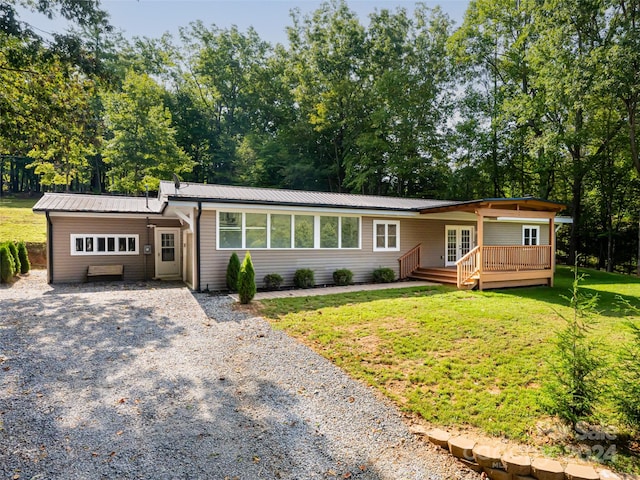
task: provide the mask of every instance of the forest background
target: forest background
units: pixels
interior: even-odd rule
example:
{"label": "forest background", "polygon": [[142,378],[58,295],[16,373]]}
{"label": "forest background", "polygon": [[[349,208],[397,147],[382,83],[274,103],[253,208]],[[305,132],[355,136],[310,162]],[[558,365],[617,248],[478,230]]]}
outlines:
{"label": "forest background", "polygon": [[[10,0],[0,3],[0,196],[58,191],[141,194],[176,173],[185,181],[441,199],[465,199],[530,196],[564,202],[574,223],[559,235],[560,255],[572,264],[579,255],[582,262],[611,271],[640,272],[640,163],[636,136],[640,98],[640,0],[471,0],[459,28],[439,9],[417,4],[414,9],[375,10],[364,23],[345,1],[329,1],[308,15],[292,9],[285,45],[265,42],[254,29],[222,28],[197,22],[182,27],[178,35],[127,40],[115,30],[97,0]],[[45,36],[19,17],[24,8],[68,19],[70,30]]]}

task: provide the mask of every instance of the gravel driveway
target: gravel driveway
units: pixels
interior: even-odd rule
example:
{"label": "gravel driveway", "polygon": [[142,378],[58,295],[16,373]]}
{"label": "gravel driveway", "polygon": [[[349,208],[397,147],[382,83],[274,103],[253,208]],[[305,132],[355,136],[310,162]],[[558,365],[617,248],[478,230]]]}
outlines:
{"label": "gravel driveway", "polygon": [[232,310],[230,298],[192,293],[182,285],[150,282],[48,286],[44,280],[44,272],[37,271],[10,287],[0,285],[0,477],[12,479],[192,478],[213,479],[281,479],[344,478],[373,479],[478,479],[477,475],[409,432],[396,409],[370,389],[353,380],[329,362],[281,332],[273,331],[265,320]]}

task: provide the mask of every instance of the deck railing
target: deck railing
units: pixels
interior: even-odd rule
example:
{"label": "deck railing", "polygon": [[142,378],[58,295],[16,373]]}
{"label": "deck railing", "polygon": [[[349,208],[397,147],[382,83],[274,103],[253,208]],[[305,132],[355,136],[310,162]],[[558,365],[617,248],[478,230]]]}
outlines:
{"label": "deck railing", "polygon": [[404,279],[408,277],[411,273],[419,267],[421,263],[421,244],[418,244],[399,258],[399,271],[400,279]]}
{"label": "deck railing", "polygon": [[482,271],[487,272],[535,270],[551,269],[551,258],[552,253],[550,245],[542,245],[540,246],[483,246],[482,256],[483,262],[483,266]]}
{"label": "deck railing", "polygon": [[460,288],[469,283],[471,280],[478,272],[480,262],[479,261],[480,247],[476,246],[456,262],[457,272],[457,287]]}

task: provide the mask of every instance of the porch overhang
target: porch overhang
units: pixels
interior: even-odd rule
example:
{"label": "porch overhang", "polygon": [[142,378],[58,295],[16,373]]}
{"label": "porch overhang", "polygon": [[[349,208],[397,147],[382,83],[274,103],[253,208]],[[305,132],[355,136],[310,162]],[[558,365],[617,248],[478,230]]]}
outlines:
{"label": "porch overhang", "polygon": [[450,212],[460,212],[477,213],[479,209],[488,212],[494,211],[497,213],[500,211],[518,212],[524,212],[516,215],[521,215],[524,217],[523,213],[527,212],[531,218],[531,212],[549,212],[555,214],[567,208],[566,205],[561,203],[530,197],[523,198],[502,198],[486,199],[458,202],[448,205],[430,207],[420,210],[421,214],[443,213]]}

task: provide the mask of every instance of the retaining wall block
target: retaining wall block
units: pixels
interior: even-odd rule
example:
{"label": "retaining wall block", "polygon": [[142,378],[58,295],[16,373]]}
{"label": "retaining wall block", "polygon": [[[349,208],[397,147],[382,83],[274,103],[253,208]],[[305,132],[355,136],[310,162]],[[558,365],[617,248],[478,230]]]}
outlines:
{"label": "retaining wall block", "polygon": [[531,465],[531,471],[533,476],[538,480],[564,480],[564,469],[561,463],[555,460],[543,458],[535,458]]}
{"label": "retaining wall block", "polygon": [[599,471],[599,476],[600,480],[622,480],[622,477],[609,470],[604,469]]}
{"label": "retaining wall block", "polygon": [[531,474],[531,461],[529,457],[524,455],[516,455],[511,453],[507,453],[502,456],[502,462],[506,471],[515,475],[520,475],[525,476]]}
{"label": "retaining wall block", "polygon": [[443,448],[448,449],[449,447],[448,442],[451,437],[449,433],[443,430],[439,429],[434,429],[429,431],[427,435],[430,442],[434,444]]}
{"label": "retaining wall block", "polygon": [[475,441],[463,436],[458,436],[449,439],[448,444],[451,454],[458,458],[465,459],[469,461],[473,460],[473,448],[475,445]]}
{"label": "retaining wall block", "polygon": [[473,461],[467,460],[463,458],[459,458],[459,462],[460,460],[465,466],[474,471],[478,473],[482,472],[483,468],[480,465]]}
{"label": "retaining wall block", "polygon": [[513,480],[513,475],[509,473],[502,469],[484,468],[484,470],[488,477],[492,480]]}
{"label": "retaining wall block", "polygon": [[473,449],[473,456],[478,464],[484,467],[496,469],[502,469],[503,467],[501,460],[503,452],[503,448],[499,447],[493,447],[488,445],[476,444]]}
{"label": "retaining wall block", "polygon": [[599,480],[600,477],[593,467],[589,466],[574,464],[568,464],[565,470],[565,476],[567,480]]}

